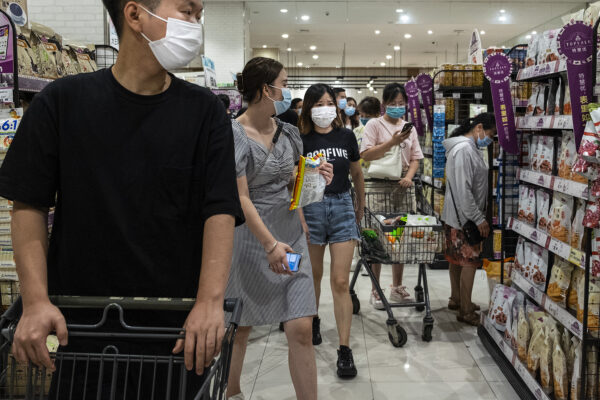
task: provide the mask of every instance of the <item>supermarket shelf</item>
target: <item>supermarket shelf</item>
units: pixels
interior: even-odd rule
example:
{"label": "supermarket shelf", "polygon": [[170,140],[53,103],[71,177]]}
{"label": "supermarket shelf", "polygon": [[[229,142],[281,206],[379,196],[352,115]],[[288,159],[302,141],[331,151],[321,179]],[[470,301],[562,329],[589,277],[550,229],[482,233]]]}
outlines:
{"label": "supermarket shelf", "polygon": [[516,128],[522,130],[531,130],[554,129],[573,129],[572,115],[544,116],[531,116],[517,117],[516,122]]}
{"label": "supermarket shelf", "polygon": [[441,181],[437,178],[434,179],[430,176],[425,175],[421,175],[421,181],[426,184],[435,188],[440,189],[445,189],[445,185],[443,185]]}
{"label": "supermarket shelf", "polygon": [[528,100],[517,100],[513,99],[513,106],[517,107],[518,108],[526,108],[528,104]]}
{"label": "supermarket shelf", "polygon": [[520,399],[525,399],[550,400],[534,377],[529,372],[527,368],[518,357],[516,352],[512,348],[504,339],[501,333],[496,330],[487,316],[482,314],[482,323],[478,330],[478,334],[483,343],[499,366],[501,370],[513,387]]}
{"label": "supermarket shelf", "polygon": [[545,174],[535,171],[523,169],[519,169],[517,173],[518,178],[522,181],[552,190],[567,194],[576,197],[587,200],[589,200],[589,189],[588,185],[559,177]]}
{"label": "supermarket shelf", "polygon": [[433,155],[433,151],[432,147],[428,146],[426,147],[422,147],[422,153],[425,155],[431,156]]}
{"label": "supermarket shelf", "polygon": [[53,80],[49,79],[34,77],[24,76],[20,75],[18,83],[19,83],[19,91],[32,92],[37,93],[44,89],[49,83],[53,82]]}
{"label": "supermarket shelf", "polygon": [[472,86],[468,87],[460,86],[446,86],[436,85],[435,87],[435,91],[438,92],[443,92],[466,93],[480,93],[484,90],[482,86]]}
{"label": "supermarket shelf", "polygon": [[508,229],[512,230],[522,236],[555,254],[567,260],[580,268],[585,268],[585,254],[583,251],[573,248],[567,244],[557,239],[552,237],[547,233],[539,230],[526,223],[511,217],[508,223]]}
{"label": "supermarket shelf", "polygon": [[513,272],[512,276],[512,283],[518,287],[532,299],[549,314],[552,316],[574,335],[581,340],[583,335],[583,327],[581,322],[567,310],[561,307],[543,292],[536,287],[519,273],[517,272]]}
{"label": "supermarket shelf", "polygon": [[558,61],[554,61],[543,64],[532,66],[519,70],[517,77],[517,81],[542,81],[557,77],[563,72],[566,72],[566,60],[560,60]]}

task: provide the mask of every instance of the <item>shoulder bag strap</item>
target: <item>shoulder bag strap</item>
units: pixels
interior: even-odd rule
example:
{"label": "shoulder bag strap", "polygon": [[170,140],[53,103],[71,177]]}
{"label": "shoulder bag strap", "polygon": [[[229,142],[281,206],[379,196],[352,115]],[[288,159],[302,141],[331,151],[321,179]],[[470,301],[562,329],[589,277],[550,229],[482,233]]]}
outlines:
{"label": "shoulder bag strap", "polygon": [[457,208],[456,203],[454,198],[453,193],[449,180],[447,180],[446,184],[447,184],[451,194],[453,204],[458,221],[460,226],[462,227],[463,225],[460,219],[459,213]]}

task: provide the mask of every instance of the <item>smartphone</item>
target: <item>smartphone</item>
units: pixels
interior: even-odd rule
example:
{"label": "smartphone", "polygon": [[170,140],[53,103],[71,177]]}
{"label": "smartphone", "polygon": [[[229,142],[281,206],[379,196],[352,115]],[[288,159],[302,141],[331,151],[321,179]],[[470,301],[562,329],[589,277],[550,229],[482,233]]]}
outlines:
{"label": "smartphone", "polygon": [[407,122],[402,129],[401,133],[405,133],[411,131],[414,126],[414,124],[410,122]]}
{"label": "smartphone", "polygon": [[291,272],[298,272],[299,269],[301,264],[302,258],[302,254],[296,253],[287,253],[287,259],[289,267]]}

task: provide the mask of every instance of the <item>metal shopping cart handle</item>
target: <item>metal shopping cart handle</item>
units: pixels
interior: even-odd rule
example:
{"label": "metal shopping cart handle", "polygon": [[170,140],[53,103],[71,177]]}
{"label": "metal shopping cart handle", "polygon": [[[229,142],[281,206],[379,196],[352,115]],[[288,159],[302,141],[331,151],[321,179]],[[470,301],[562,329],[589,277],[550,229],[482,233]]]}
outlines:
{"label": "metal shopping cart handle", "polygon": [[[188,298],[162,298],[128,297],[62,296],[50,296],[50,300],[56,307],[69,309],[84,308],[103,309],[102,319],[97,323],[88,325],[74,324],[67,324],[69,330],[77,330],[85,332],[70,332],[74,336],[89,336],[85,331],[94,330],[102,327],[106,323],[109,311],[113,309],[118,312],[121,326],[128,331],[141,332],[162,332],[153,336],[157,338],[167,339],[184,337],[181,328],[147,327],[129,326],[124,319],[124,310],[190,311],[196,299]],[[2,335],[7,339],[12,341],[16,325],[22,313],[22,300],[20,296],[0,318],[0,327]],[[231,313],[230,323],[238,327],[241,318],[242,304],[241,299],[224,299],[224,311]],[[132,334],[122,333],[114,333],[112,337],[128,337]]]}

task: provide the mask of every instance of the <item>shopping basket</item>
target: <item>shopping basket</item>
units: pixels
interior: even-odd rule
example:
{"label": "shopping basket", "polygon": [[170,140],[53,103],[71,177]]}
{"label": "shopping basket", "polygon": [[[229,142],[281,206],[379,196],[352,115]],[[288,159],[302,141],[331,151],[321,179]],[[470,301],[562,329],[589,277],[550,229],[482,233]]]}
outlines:
{"label": "shopping basket", "polygon": [[[392,312],[393,307],[414,307],[419,311],[426,311],[423,321],[422,336],[423,341],[431,341],[434,320],[431,313],[426,270],[426,265],[433,263],[436,252],[440,251],[443,226],[432,218],[426,218],[427,224],[414,224],[406,225],[406,215],[426,214],[418,206],[423,204],[423,189],[419,179],[414,179],[412,188],[400,188],[397,181],[373,182],[365,195],[365,214],[361,224],[361,240],[359,246],[360,257],[352,278],[350,286],[354,315],[360,311],[360,302],[354,290],[360,271],[364,267],[381,299],[388,316],[386,323],[389,338],[394,347],[402,347],[407,341],[406,331],[398,323]],[[418,264],[418,282],[415,288],[415,301],[396,303],[389,303],[372,271],[372,264]]]}
{"label": "shopping basket", "polygon": [[[169,399],[220,400],[225,398],[233,344],[242,312],[242,300],[226,299],[223,307],[231,316],[222,344],[221,354],[205,371],[201,388],[192,394],[188,392],[188,373],[185,368],[183,355],[171,355],[125,354],[119,351],[118,345],[107,344],[100,353],[71,352],[59,350],[50,354],[57,369],[54,374],[42,368],[17,363],[10,352],[14,333],[22,311],[22,303],[20,297],[0,318],[0,399],[68,399],[72,400],[93,399]],[[195,299],[135,298],[124,297],[114,298],[55,296],[50,300],[62,310],[78,308],[103,310],[101,320],[96,324],[87,325],[68,323],[69,338],[83,338],[111,343],[164,341],[173,347],[175,340],[186,337],[180,326],[172,328],[131,326],[125,322],[126,313],[131,310],[143,310],[167,312],[190,311]],[[123,330],[103,332],[103,328],[115,312],[118,317],[118,323]],[[53,389],[51,398],[49,394],[51,384]]]}

